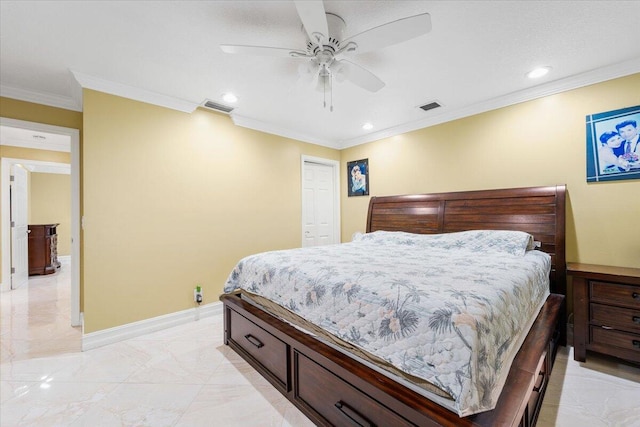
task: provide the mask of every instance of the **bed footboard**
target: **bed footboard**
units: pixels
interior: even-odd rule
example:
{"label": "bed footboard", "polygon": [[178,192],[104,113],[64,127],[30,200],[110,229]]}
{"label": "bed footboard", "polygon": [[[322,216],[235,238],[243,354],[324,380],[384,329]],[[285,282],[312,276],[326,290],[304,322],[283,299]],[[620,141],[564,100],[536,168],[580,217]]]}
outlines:
{"label": "bed footboard", "polygon": [[267,379],[289,400],[317,425],[355,425],[484,426],[535,426],[556,354],[564,301],[564,295],[553,294],[549,296],[514,361],[497,405],[494,410],[463,418],[434,403],[383,375],[317,340],[241,299],[239,295],[226,294],[220,297],[224,304],[225,342]]}

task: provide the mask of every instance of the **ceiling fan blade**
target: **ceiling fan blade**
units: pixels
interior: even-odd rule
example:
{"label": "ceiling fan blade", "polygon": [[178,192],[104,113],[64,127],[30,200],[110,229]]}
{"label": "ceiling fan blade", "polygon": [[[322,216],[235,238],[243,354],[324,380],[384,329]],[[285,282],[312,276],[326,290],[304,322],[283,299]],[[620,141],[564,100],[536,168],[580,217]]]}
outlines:
{"label": "ceiling fan blade", "polygon": [[[357,48],[352,52],[357,53],[362,53],[383,48],[412,39],[419,36],[430,32],[432,27],[430,13],[425,13],[397,20],[365,31],[344,40],[341,45],[347,46],[351,42],[357,44]],[[347,49],[350,53],[353,49]]]}
{"label": "ceiling fan blade", "polygon": [[308,57],[307,52],[293,49],[258,46],[230,45],[220,45],[221,50],[226,53],[235,54],[261,55],[264,56],[289,57]]}
{"label": "ceiling fan blade", "polygon": [[294,1],[298,14],[302,22],[303,26],[311,41],[319,45],[322,45],[323,40],[328,37],[328,26],[324,6],[322,1]]}
{"label": "ceiling fan blade", "polygon": [[372,73],[371,72],[356,64],[346,60],[341,60],[339,63],[341,67],[338,72],[342,77],[360,87],[371,92],[377,92],[385,86],[385,83]]}

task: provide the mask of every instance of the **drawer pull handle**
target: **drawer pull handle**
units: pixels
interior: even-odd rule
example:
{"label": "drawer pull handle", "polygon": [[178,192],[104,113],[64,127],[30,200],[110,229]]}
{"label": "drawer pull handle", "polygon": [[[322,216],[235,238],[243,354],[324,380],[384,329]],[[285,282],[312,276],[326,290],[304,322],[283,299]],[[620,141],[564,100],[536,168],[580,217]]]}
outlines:
{"label": "drawer pull handle", "polygon": [[634,348],[639,349],[640,349],[640,340],[633,340],[632,343]]}
{"label": "drawer pull handle", "polygon": [[374,424],[373,424],[355,410],[345,403],[339,400],[335,405],[335,406],[341,413],[356,425],[362,427],[374,427]]}
{"label": "drawer pull handle", "polygon": [[[540,384],[539,386],[535,386],[534,384],[533,391],[536,392],[540,392],[544,383],[544,379]],[[543,371],[540,371],[539,373],[539,377],[543,377],[545,375]]]}
{"label": "drawer pull handle", "polygon": [[640,300],[640,294],[636,292],[634,292],[633,291],[632,296],[635,300]]}
{"label": "drawer pull handle", "polygon": [[637,324],[640,324],[640,316],[633,316],[632,319],[633,322]]}
{"label": "drawer pull handle", "polygon": [[602,329],[608,330],[612,330],[615,328],[608,326],[604,325],[600,326],[602,327]]}
{"label": "drawer pull handle", "polygon": [[248,335],[245,335],[245,339],[246,339],[252,344],[258,348],[260,348],[264,346],[264,344],[257,338],[250,334],[246,334]]}

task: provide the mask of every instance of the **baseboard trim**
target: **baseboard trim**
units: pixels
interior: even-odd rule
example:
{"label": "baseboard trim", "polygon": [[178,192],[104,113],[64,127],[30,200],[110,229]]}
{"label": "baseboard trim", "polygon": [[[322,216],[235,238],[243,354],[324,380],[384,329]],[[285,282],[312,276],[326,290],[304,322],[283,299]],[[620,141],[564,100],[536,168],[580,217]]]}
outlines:
{"label": "baseboard trim", "polygon": [[82,351],[86,351],[132,338],[137,337],[154,332],[176,326],[199,320],[201,318],[210,317],[222,313],[223,303],[219,301],[198,307],[164,315],[107,329],[86,334],[83,333],[82,340]]}

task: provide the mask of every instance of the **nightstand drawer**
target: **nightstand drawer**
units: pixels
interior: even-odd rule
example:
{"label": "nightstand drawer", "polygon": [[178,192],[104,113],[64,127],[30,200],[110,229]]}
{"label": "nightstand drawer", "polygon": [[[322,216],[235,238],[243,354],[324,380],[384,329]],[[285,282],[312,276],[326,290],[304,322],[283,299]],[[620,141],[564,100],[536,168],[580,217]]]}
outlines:
{"label": "nightstand drawer", "polygon": [[638,310],[617,307],[599,304],[591,304],[591,308],[590,312],[591,316],[591,322],[600,326],[608,326],[627,331],[640,333],[640,309]]}
{"label": "nightstand drawer", "polygon": [[612,346],[637,351],[640,356],[640,335],[614,330],[610,330],[595,326],[591,326],[591,342],[594,344],[598,344],[608,346]]}
{"label": "nightstand drawer", "polygon": [[640,286],[617,284],[595,281],[589,281],[591,288],[591,301],[618,305],[630,308],[640,309]]}

